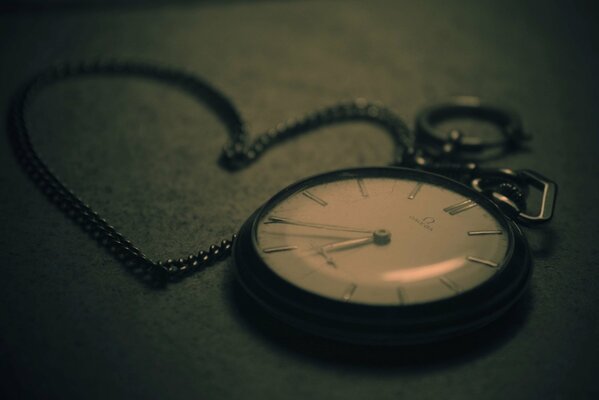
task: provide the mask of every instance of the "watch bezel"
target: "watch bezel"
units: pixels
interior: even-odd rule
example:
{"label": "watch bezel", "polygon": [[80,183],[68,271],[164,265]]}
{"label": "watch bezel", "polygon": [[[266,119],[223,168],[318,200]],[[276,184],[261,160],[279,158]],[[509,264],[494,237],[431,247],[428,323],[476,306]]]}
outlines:
{"label": "watch bezel", "polygon": [[[309,177],[290,185],[276,194],[254,213],[241,228],[232,250],[239,281],[249,294],[268,310],[282,320],[307,332],[343,341],[380,344],[406,344],[433,341],[448,337],[477,328],[495,319],[511,306],[524,292],[530,276],[530,256],[525,238],[517,225],[503,214],[495,204],[483,195],[460,183],[444,176],[424,171],[397,167],[367,167],[338,170]],[[494,216],[505,228],[509,238],[508,251],[499,271],[481,285],[452,297],[425,303],[401,305],[369,305],[333,300],[304,290],[286,281],[270,269],[261,257],[256,241],[257,225],[263,215],[284,199],[308,186],[327,181],[373,176],[411,178],[449,188],[474,200]]]}

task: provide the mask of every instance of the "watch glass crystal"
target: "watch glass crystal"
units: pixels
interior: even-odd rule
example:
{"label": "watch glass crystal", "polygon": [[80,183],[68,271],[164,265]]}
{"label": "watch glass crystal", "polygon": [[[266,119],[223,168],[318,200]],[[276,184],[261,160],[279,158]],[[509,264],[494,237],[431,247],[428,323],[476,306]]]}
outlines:
{"label": "watch glass crystal", "polygon": [[310,183],[263,210],[254,231],[254,243],[268,268],[285,281],[308,292],[334,300],[360,304],[397,306],[432,302],[452,297],[481,285],[500,271],[508,254],[510,233],[489,210],[461,193],[438,183],[393,177],[339,177],[336,179]]}

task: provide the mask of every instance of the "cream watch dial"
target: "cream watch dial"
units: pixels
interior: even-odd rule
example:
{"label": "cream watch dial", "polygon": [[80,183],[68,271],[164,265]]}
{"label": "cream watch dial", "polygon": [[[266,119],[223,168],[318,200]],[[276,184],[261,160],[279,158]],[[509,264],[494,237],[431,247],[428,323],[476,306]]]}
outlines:
{"label": "cream watch dial", "polygon": [[314,185],[292,194],[264,213],[256,226],[255,239],[257,250],[269,269],[289,283],[314,294],[335,300],[370,305],[406,305],[431,302],[455,296],[482,284],[500,271],[507,256],[510,240],[510,233],[489,211],[462,194],[428,182],[387,177],[353,177]]}

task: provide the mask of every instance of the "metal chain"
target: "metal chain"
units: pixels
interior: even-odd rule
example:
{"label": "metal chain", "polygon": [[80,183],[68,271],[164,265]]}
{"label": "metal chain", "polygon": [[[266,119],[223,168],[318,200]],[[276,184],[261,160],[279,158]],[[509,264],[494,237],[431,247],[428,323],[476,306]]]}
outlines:
{"label": "metal chain", "polygon": [[160,286],[169,281],[174,281],[213,264],[230,255],[235,234],[231,239],[225,239],[185,258],[152,261],[63,183],[40,157],[33,146],[26,120],[26,113],[31,102],[38,93],[52,84],[75,77],[97,75],[109,77],[114,76],[139,77],[170,84],[188,92],[208,106],[226,126],[229,134],[229,143],[224,148],[219,160],[222,166],[231,171],[239,170],[251,164],[273,146],[298,135],[323,126],[339,122],[361,120],[379,124],[391,135],[395,148],[395,164],[401,164],[404,159],[414,153],[414,139],[410,131],[400,117],[381,105],[361,99],[337,104],[309,114],[299,119],[291,119],[260,135],[250,143],[241,117],[231,101],[205,81],[187,72],[140,63],[98,62],[58,66],[38,74],[18,91],[11,104],[8,121],[8,132],[15,155],[25,171],[51,202],[119,260],[137,277],[153,286]]}

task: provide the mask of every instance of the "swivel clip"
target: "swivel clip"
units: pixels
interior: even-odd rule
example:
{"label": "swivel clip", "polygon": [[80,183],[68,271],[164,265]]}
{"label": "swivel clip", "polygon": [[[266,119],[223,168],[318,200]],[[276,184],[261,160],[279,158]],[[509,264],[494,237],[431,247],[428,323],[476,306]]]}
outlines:
{"label": "swivel clip", "polygon": [[[534,225],[549,221],[553,215],[557,193],[557,184],[533,170],[522,170],[516,171],[509,169],[479,169],[469,183],[476,191],[486,194],[497,204],[517,221],[526,225]],[[538,193],[532,194],[530,188],[535,188]],[[534,197],[535,201],[530,200]]]}

